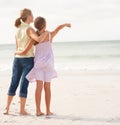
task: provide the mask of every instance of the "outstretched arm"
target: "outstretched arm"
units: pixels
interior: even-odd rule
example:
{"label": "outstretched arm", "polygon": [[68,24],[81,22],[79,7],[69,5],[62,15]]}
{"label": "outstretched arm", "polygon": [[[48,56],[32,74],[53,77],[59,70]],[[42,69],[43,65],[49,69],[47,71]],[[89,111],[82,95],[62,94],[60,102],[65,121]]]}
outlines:
{"label": "outstretched arm", "polygon": [[71,24],[67,23],[60,25],[55,29],[55,30],[51,32],[51,38],[55,38],[54,37],[59,31],[65,27],[71,27]]}

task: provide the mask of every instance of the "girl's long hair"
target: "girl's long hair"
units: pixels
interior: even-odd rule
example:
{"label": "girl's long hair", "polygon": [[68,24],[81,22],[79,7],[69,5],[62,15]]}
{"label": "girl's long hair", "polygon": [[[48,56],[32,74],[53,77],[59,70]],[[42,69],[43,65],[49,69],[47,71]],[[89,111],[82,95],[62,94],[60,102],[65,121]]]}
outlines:
{"label": "girl's long hair", "polygon": [[[40,17],[35,18],[34,23],[34,25],[37,30],[36,32],[38,36],[40,36],[40,32],[44,27],[46,25],[46,21],[45,18],[38,16]],[[36,43],[34,45],[38,44],[38,42],[34,42]]]}

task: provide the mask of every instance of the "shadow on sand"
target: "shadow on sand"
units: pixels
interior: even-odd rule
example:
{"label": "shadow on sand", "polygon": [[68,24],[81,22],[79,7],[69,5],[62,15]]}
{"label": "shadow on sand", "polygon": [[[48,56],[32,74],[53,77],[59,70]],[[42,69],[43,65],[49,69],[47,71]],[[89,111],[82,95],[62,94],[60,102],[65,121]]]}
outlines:
{"label": "shadow on sand", "polygon": [[65,120],[77,121],[81,121],[92,122],[107,122],[112,123],[110,122],[115,123],[120,123],[120,117],[118,118],[98,118],[100,117],[96,118],[94,118],[90,117],[92,118],[88,117],[90,118],[85,117],[87,118],[79,116],[67,115],[52,115],[50,116],[46,116],[46,119],[52,119]]}
{"label": "shadow on sand", "polygon": [[[107,123],[116,123],[120,124],[120,117],[112,117],[114,118],[110,117],[107,118],[95,117],[90,116],[92,117],[87,116],[89,117],[85,116],[87,117],[83,116],[85,117],[81,116],[73,115],[59,115],[55,114],[57,115],[44,116],[46,115],[41,116],[37,116],[36,118],[36,115],[32,115],[22,116],[25,117],[30,117],[34,119],[35,120],[36,119],[37,120],[41,118],[42,119],[49,119],[64,120],[70,120],[74,122],[82,122],[80,121],[87,122],[92,122]],[[6,115],[12,118],[13,117],[18,117],[21,115],[17,114],[16,115],[14,114],[8,114],[10,115]]]}

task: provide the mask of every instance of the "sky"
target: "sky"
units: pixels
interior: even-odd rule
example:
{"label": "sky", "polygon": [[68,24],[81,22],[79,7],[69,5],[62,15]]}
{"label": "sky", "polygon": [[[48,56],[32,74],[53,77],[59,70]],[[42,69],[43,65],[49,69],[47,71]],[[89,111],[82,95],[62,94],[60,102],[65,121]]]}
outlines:
{"label": "sky", "polygon": [[[0,44],[9,43],[15,43],[15,37],[14,39],[15,30],[14,23],[16,18],[18,18],[21,10],[25,8],[31,9],[35,18],[38,16],[42,16],[46,18],[47,24],[47,30],[51,31],[53,30],[59,25],[63,23],[71,23],[72,28],[65,28],[62,30],[55,36],[54,41],[59,41],[57,42],[66,41],[66,42],[73,41],[86,41],[107,40],[120,40],[120,0],[0,0]],[[30,25],[33,26],[33,24]]]}

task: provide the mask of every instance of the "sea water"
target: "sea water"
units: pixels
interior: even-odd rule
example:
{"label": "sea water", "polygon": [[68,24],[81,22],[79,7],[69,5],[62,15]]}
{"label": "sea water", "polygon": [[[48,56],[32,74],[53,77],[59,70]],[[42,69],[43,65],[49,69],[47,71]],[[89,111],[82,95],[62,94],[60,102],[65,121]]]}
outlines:
{"label": "sea water", "polygon": [[[77,71],[84,70],[120,70],[120,41],[110,40],[112,41],[85,41],[61,42],[54,42],[52,46],[53,48],[54,55],[55,61],[55,66],[56,70],[79,70]],[[0,71],[12,70],[12,64],[14,57],[15,45],[13,44],[0,44]]]}

